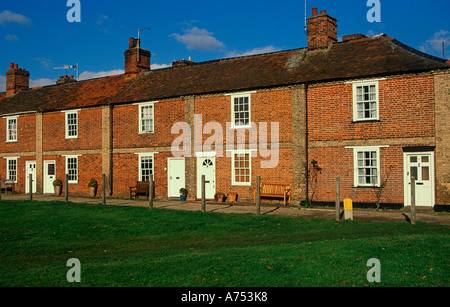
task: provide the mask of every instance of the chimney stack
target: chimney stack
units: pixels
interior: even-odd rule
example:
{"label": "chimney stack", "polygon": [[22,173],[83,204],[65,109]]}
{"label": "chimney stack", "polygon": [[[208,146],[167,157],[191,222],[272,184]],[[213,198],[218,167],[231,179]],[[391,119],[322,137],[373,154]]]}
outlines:
{"label": "chimney stack", "polygon": [[317,15],[318,9],[313,7],[313,16],[308,18],[308,49],[311,50],[324,49],[328,48],[331,44],[337,42],[337,20],[326,13],[326,11],[322,10],[320,15]]}
{"label": "chimney stack", "polygon": [[77,81],[78,80],[74,79],[74,76],[72,75],[69,76],[67,75],[63,76],[60,76],[56,83],[57,84],[63,84],[72,83],[76,83]]}
{"label": "chimney stack", "polygon": [[29,90],[29,81],[30,73],[24,69],[18,68],[18,64],[10,63],[10,68],[6,72],[6,96],[10,96],[15,94],[21,90]]}
{"label": "chimney stack", "polygon": [[125,74],[129,74],[132,73],[137,74],[141,72],[150,70],[150,61],[151,55],[150,51],[140,48],[140,39],[129,38],[129,49],[125,51],[124,56],[125,54]]}

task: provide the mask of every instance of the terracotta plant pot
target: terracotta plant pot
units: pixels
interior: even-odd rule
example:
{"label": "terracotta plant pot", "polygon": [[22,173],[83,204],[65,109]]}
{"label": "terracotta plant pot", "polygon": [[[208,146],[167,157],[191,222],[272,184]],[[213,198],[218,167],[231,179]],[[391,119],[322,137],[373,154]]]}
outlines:
{"label": "terracotta plant pot", "polygon": [[95,197],[97,192],[97,187],[88,187],[89,191],[89,196],[91,197]]}
{"label": "terracotta plant pot", "polygon": [[54,192],[55,196],[60,196],[62,192],[62,186],[54,186]]}
{"label": "terracotta plant pot", "polygon": [[229,202],[232,203],[236,203],[238,198],[238,194],[236,193],[228,193]]}

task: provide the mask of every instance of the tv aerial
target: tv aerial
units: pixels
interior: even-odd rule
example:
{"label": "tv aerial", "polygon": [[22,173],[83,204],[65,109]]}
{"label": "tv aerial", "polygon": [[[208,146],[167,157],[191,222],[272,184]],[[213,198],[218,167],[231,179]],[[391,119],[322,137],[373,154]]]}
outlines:
{"label": "tv aerial", "polygon": [[138,50],[137,55],[137,61],[139,64],[140,59],[140,32],[146,30],[151,30],[151,28],[147,27],[149,28],[132,27],[127,27],[130,28],[134,29],[138,31],[138,35],[137,40],[138,38],[138,43],[139,45],[136,47],[138,47],[137,52]]}
{"label": "tv aerial", "polygon": [[445,44],[446,42],[450,42],[450,39],[444,39],[440,40],[429,40],[425,42],[434,43],[441,43],[442,45],[443,58],[444,60],[446,59],[445,56]]}
{"label": "tv aerial", "polygon": [[74,69],[74,72],[76,72],[76,78],[78,81],[78,63],[74,64],[76,65],[65,65],[62,67],[58,67],[54,68],[55,70],[58,69],[64,69],[65,71],[66,76],[68,74],[68,70],[73,69]]}

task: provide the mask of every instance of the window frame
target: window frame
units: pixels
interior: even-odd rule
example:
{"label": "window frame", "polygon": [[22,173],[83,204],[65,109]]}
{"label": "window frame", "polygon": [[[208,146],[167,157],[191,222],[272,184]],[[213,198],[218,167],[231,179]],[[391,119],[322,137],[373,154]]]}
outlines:
{"label": "window frame", "polygon": [[[6,180],[13,180],[11,177],[11,172],[14,171],[15,171],[15,176],[14,183],[18,183],[18,157],[10,157],[6,158]],[[15,170],[11,170],[10,167],[10,161],[15,161]]]}
{"label": "window frame", "polygon": [[[252,151],[250,150],[234,150],[236,151],[232,151],[232,163],[231,167],[232,175],[231,173],[232,185],[235,186],[251,186],[252,178]],[[236,159],[236,155],[241,155],[243,154],[248,155],[248,159],[249,165],[248,169],[249,173],[249,181],[247,182],[240,182],[236,181],[236,169],[235,165]]]}
{"label": "window frame", "polygon": [[[375,121],[380,120],[379,112],[380,108],[380,103],[379,84],[379,80],[367,80],[365,81],[360,81],[352,83],[353,87],[353,121],[356,122]],[[366,103],[366,101],[360,102],[358,100],[358,93],[357,91],[359,87],[363,87],[366,86],[375,86],[375,93],[376,97],[375,99],[376,109],[376,113],[375,117],[361,118],[358,117],[358,104],[362,103],[362,104]],[[363,107],[363,113],[365,112]],[[369,100],[369,104],[370,102],[372,100]]]}
{"label": "window frame", "polygon": [[[155,110],[155,102],[145,102],[147,103],[142,103],[138,104],[139,119],[138,123],[139,125],[139,134],[154,134],[155,132],[155,122],[154,118]],[[143,129],[143,120],[144,120],[142,112],[143,108],[148,108],[146,107],[151,107],[152,112],[151,116],[152,117],[145,120],[151,120],[152,125],[151,126],[151,131],[147,131]]]}
{"label": "window frame", "polygon": [[69,159],[76,159],[76,178],[75,180],[71,179],[68,179],[68,184],[78,184],[79,172],[79,155],[68,155],[70,156],[65,156],[65,174],[69,175]]}
{"label": "window frame", "polygon": [[142,158],[149,157],[151,157],[151,174],[152,180],[154,180],[155,174],[154,175],[155,167],[155,159],[154,154],[156,153],[141,153],[136,155],[138,155],[138,181],[145,181],[142,175],[142,169],[143,171],[142,164]]}
{"label": "window frame", "polygon": [[[380,146],[365,146],[345,147],[348,149],[353,149],[353,163],[354,183],[354,187],[358,188],[368,188],[366,187],[375,188],[380,187],[381,183],[381,148],[385,148],[390,147],[387,145]],[[358,166],[358,159],[359,161],[358,154],[362,152],[362,153],[369,152],[376,152],[376,163],[377,181],[375,185],[373,182],[369,183],[359,183],[359,168],[367,169],[364,164],[362,168]],[[373,168],[372,165],[369,167]],[[364,175],[365,177],[368,175]]]}
{"label": "window frame", "polygon": [[[13,116],[15,117],[6,117],[6,142],[17,142],[18,140],[18,116]],[[11,129],[10,128],[10,121],[13,121],[11,120],[15,120],[15,139],[11,139],[10,137],[10,133]]]}
{"label": "window frame", "polygon": [[[251,115],[251,93],[242,93],[240,94],[236,94],[230,95],[231,97],[231,128],[234,129],[247,128],[245,129],[251,128],[251,124],[252,120]],[[235,103],[235,99],[239,99],[240,98],[247,98],[248,100],[248,124],[244,125],[236,125],[236,118]],[[244,112],[246,111],[241,111]]]}
{"label": "window frame", "polygon": [[[77,139],[79,135],[79,114],[78,114],[80,110],[72,110],[68,111],[64,111],[65,115],[65,138],[68,139]],[[73,115],[74,113],[76,116],[76,123],[75,127],[76,135],[69,135],[69,115]],[[75,124],[71,124],[72,127]]]}

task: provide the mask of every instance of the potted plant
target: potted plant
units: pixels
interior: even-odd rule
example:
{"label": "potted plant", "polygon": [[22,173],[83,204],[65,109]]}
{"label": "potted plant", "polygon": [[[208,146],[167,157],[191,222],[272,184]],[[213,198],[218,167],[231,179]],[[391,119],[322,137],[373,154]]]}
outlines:
{"label": "potted plant", "polygon": [[227,198],[228,196],[229,202],[230,203],[236,203],[238,199],[238,194],[236,193],[228,193]]}
{"label": "potted plant", "polygon": [[62,191],[62,187],[63,183],[60,179],[56,179],[53,181],[54,191],[55,196],[57,196],[61,195]]}
{"label": "potted plant", "polygon": [[96,196],[98,184],[96,180],[92,178],[89,182],[87,186],[88,186],[89,192],[90,197],[94,197]]}
{"label": "potted plant", "polygon": [[188,190],[184,188],[182,188],[179,190],[180,194],[180,200],[182,201],[186,201],[188,193]]}
{"label": "potted plant", "polygon": [[216,193],[214,197],[217,202],[224,202],[226,197],[224,193],[219,192],[217,193]]}

